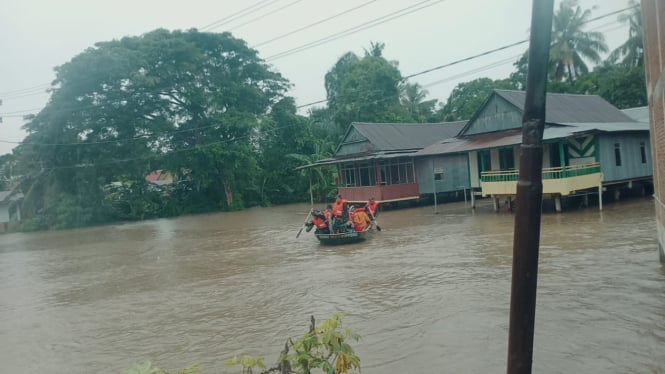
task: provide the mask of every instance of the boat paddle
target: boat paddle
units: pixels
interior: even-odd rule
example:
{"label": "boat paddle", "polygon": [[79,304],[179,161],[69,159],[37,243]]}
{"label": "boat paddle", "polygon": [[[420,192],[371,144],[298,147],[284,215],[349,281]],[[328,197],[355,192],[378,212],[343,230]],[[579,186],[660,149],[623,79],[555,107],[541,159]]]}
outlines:
{"label": "boat paddle", "polygon": [[376,218],[374,214],[368,209],[369,212],[373,222],[377,230],[379,231],[383,230],[381,228],[376,221]]}
{"label": "boat paddle", "polygon": [[305,227],[307,223],[308,223],[312,213],[313,209],[311,209],[308,214],[306,219],[304,223],[298,232],[296,236],[296,240],[299,237],[302,231]]}

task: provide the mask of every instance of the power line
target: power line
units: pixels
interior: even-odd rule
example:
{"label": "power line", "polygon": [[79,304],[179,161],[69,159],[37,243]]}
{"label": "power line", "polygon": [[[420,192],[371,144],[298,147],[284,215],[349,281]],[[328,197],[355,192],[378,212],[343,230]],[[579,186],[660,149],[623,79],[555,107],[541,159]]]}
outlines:
{"label": "power line", "polygon": [[32,91],[38,89],[48,88],[49,85],[50,87],[50,83],[43,83],[41,84],[21,89],[12,90],[3,92],[0,92],[0,96],[12,95],[17,94],[23,93],[25,91]]}
{"label": "power line", "polygon": [[[371,0],[349,9],[334,15],[300,28],[254,45],[251,47],[254,48],[267,44],[315,26],[356,10],[372,3],[377,0]],[[271,0],[261,0],[254,4],[237,12],[216,21],[201,28],[202,30],[225,21],[230,18],[237,16],[239,19],[242,12],[248,12],[242,16],[252,13],[247,11],[249,11]],[[42,88],[48,88],[51,83],[43,83],[36,85],[21,89],[0,92],[0,96],[4,99],[11,98],[11,95],[26,93],[24,91],[33,91]],[[584,23],[588,23],[630,10],[640,7],[639,5],[635,5],[608,13],[589,19]],[[27,93],[24,95],[27,96],[48,93],[44,91],[42,92]],[[289,52],[285,51],[278,54]]]}
{"label": "power line", "polygon": [[302,0],[296,0],[272,11],[256,17],[245,22],[239,25],[234,26],[228,30],[235,30],[242,27],[255,22],[266,17],[274,14],[278,12],[294,5],[298,3],[304,1]]}
{"label": "power line", "polygon": [[256,48],[273,42],[301,31],[305,30],[323,23],[351,12],[366,6],[377,1],[378,0],[371,0],[366,2],[352,8],[348,9],[336,14],[320,20],[287,33],[278,36],[251,46],[251,48]]}
{"label": "power line", "polygon": [[234,13],[228,16],[224,17],[205,26],[200,29],[204,31],[209,31],[220,27],[257,11],[265,7],[281,0],[261,0],[248,7]]}
{"label": "power line", "polygon": [[[418,76],[455,65],[498,52],[519,45],[526,43],[529,39],[526,39],[505,45],[501,47],[490,50],[458,60],[421,71],[403,77],[401,81],[404,81],[410,78]],[[639,6],[632,6],[607,13],[590,19],[583,23],[585,24],[592,22],[633,9]],[[322,103],[327,102],[327,99],[323,99],[297,106],[298,109]],[[608,26],[604,24],[600,26]],[[614,24],[616,24],[615,20]]]}
{"label": "power line", "polygon": [[295,54],[327,43],[341,38],[382,24],[432,6],[444,1],[446,0],[438,0],[432,3],[431,0],[425,0],[420,2],[382,16],[361,24],[333,34],[328,36],[279,53],[273,55],[265,58],[265,61],[273,61],[277,59]]}

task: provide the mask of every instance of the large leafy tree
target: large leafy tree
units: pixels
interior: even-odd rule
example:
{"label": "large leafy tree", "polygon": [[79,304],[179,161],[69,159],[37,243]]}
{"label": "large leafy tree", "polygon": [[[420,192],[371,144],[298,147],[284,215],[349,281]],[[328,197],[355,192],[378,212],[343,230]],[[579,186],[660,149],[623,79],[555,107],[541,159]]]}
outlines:
{"label": "large leafy tree", "polygon": [[314,136],[311,126],[307,118],[297,114],[294,100],[290,98],[285,98],[274,106],[269,119],[263,123],[261,128],[262,136],[260,164],[263,172],[259,191],[264,203],[284,203],[305,200],[308,196],[308,185],[307,178],[303,178],[300,173],[296,172],[295,168],[303,164],[300,160],[289,156],[293,154],[314,155],[317,151],[318,145],[326,140]]}
{"label": "large leafy tree", "polygon": [[622,14],[618,17],[620,22],[628,24],[629,28],[629,32],[628,39],[621,45],[612,52],[608,58],[609,62],[618,62],[623,65],[632,67],[643,66],[644,53],[642,19],[640,5],[634,0],[629,2],[633,7],[629,14]]}
{"label": "large leafy tree", "polygon": [[577,0],[563,0],[554,15],[553,20],[552,39],[550,51],[550,59],[553,64],[553,76],[556,81],[560,81],[565,78],[571,83],[580,76],[590,71],[585,59],[596,64],[601,61],[601,54],[608,51],[603,34],[599,32],[584,31],[584,25],[590,19],[591,10],[582,10]]}
{"label": "large leafy tree", "polygon": [[400,104],[400,93],[399,84],[402,80],[401,74],[395,63],[387,60],[381,54],[384,44],[374,43],[362,58],[350,52],[342,56],[325,76],[326,87],[328,99],[328,107],[337,126],[344,129],[352,122],[360,121],[375,122],[392,122],[409,121],[409,114]]}
{"label": "large leafy tree", "polygon": [[598,95],[602,97],[613,105],[620,109],[642,106],[646,106],[647,102],[644,71],[643,67],[634,67],[619,65],[608,64],[598,67],[592,72],[583,76],[572,84],[565,82],[553,82],[548,85],[548,92],[567,93]]}
{"label": "large leafy tree", "polygon": [[57,68],[52,97],[46,107],[25,125],[28,136],[18,152],[23,166],[32,172],[25,181],[26,201],[31,211],[48,217],[47,227],[62,212],[61,201],[75,202],[65,210],[79,217],[69,226],[94,223],[106,219],[101,209],[85,211],[89,207],[102,207],[103,185],[120,180],[141,182],[147,173],[156,168],[169,168],[191,184],[191,194],[204,209],[241,207],[244,203],[238,193],[254,183],[259,171],[255,153],[257,128],[274,104],[281,99],[289,83],[258,58],[257,52],[229,34],[157,30],[140,36],[98,43]]}

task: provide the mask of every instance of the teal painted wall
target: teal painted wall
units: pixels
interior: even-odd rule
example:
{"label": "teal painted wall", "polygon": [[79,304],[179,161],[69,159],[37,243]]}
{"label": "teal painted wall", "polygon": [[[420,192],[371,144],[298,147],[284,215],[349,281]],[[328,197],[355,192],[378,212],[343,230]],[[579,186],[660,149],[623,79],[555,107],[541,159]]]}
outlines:
{"label": "teal painted wall", "polygon": [[352,128],[348,135],[344,140],[336,154],[336,156],[352,155],[356,154],[369,152],[373,150],[372,144],[362,135],[354,128]]}
{"label": "teal painted wall", "polygon": [[443,155],[418,158],[415,161],[416,175],[420,194],[431,194],[434,188],[433,181],[433,168],[444,168],[444,174],[443,180],[436,181],[436,193],[464,190],[464,186],[468,188],[470,183],[469,178],[469,170],[467,162],[468,158],[466,154],[452,154],[450,155]]}
{"label": "teal painted wall", "polygon": [[482,110],[464,134],[467,135],[517,128],[521,128],[522,115],[513,105],[508,103],[498,96],[493,96],[492,98]]}
{"label": "teal painted wall", "polygon": [[[653,175],[649,134],[601,134],[597,135],[599,148],[598,153],[599,159],[604,182],[609,182],[641,177],[647,177]],[[616,166],[615,149],[615,144],[619,144],[621,156],[621,166]],[[641,142],[645,145],[646,163],[642,163],[641,146]]]}

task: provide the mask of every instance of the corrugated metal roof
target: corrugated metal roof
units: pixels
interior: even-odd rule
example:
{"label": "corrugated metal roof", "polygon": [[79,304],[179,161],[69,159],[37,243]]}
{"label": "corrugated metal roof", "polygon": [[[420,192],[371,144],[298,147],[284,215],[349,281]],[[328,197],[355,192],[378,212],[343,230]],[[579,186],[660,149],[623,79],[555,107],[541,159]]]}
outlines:
{"label": "corrugated metal roof", "polygon": [[6,190],[4,191],[0,191],[0,203],[15,201],[16,201],[23,198],[25,196],[20,192],[13,193],[15,192],[10,190]]}
{"label": "corrugated metal roof", "polygon": [[352,162],[372,160],[379,159],[390,159],[400,157],[411,156],[415,151],[409,152],[387,153],[380,153],[358,156],[359,157],[342,158],[338,159],[330,158],[320,160],[314,163],[302,166],[297,167],[296,170],[304,169],[314,167],[340,163],[347,162]]}
{"label": "corrugated metal roof", "polygon": [[[449,139],[433,144],[411,155],[416,157],[443,154],[465,152],[477,150],[509,146],[521,144],[522,140],[522,129],[513,129],[504,131],[487,133]],[[649,124],[638,122],[617,122],[615,123],[565,123],[564,126],[547,126],[544,131],[543,138],[544,141],[554,140],[585,133],[602,132],[616,132],[649,131]]]}
{"label": "corrugated metal roof", "polygon": [[[563,94],[555,93],[547,93],[546,112],[546,122],[551,123],[579,123],[602,122],[631,122],[635,120],[621,111],[599,96],[595,95]],[[524,91],[502,90],[494,90],[494,92],[515,106],[523,113],[526,94]]]}
{"label": "corrugated metal roof", "polygon": [[456,136],[465,125],[467,121],[461,121],[457,122],[452,122],[421,124],[417,123],[411,124],[385,123],[353,123],[352,126],[372,143],[376,150],[385,151],[408,150],[418,150],[430,145],[434,142]]}
{"label": "corrugated metal roof", "polygon": [[622,112],[623,112],[630,117],[635,120],[640,122],[644,122],[649,123],[649,117],[650,119],[648,106],[643,106],[645,107],[639,107],[623,109]]}

